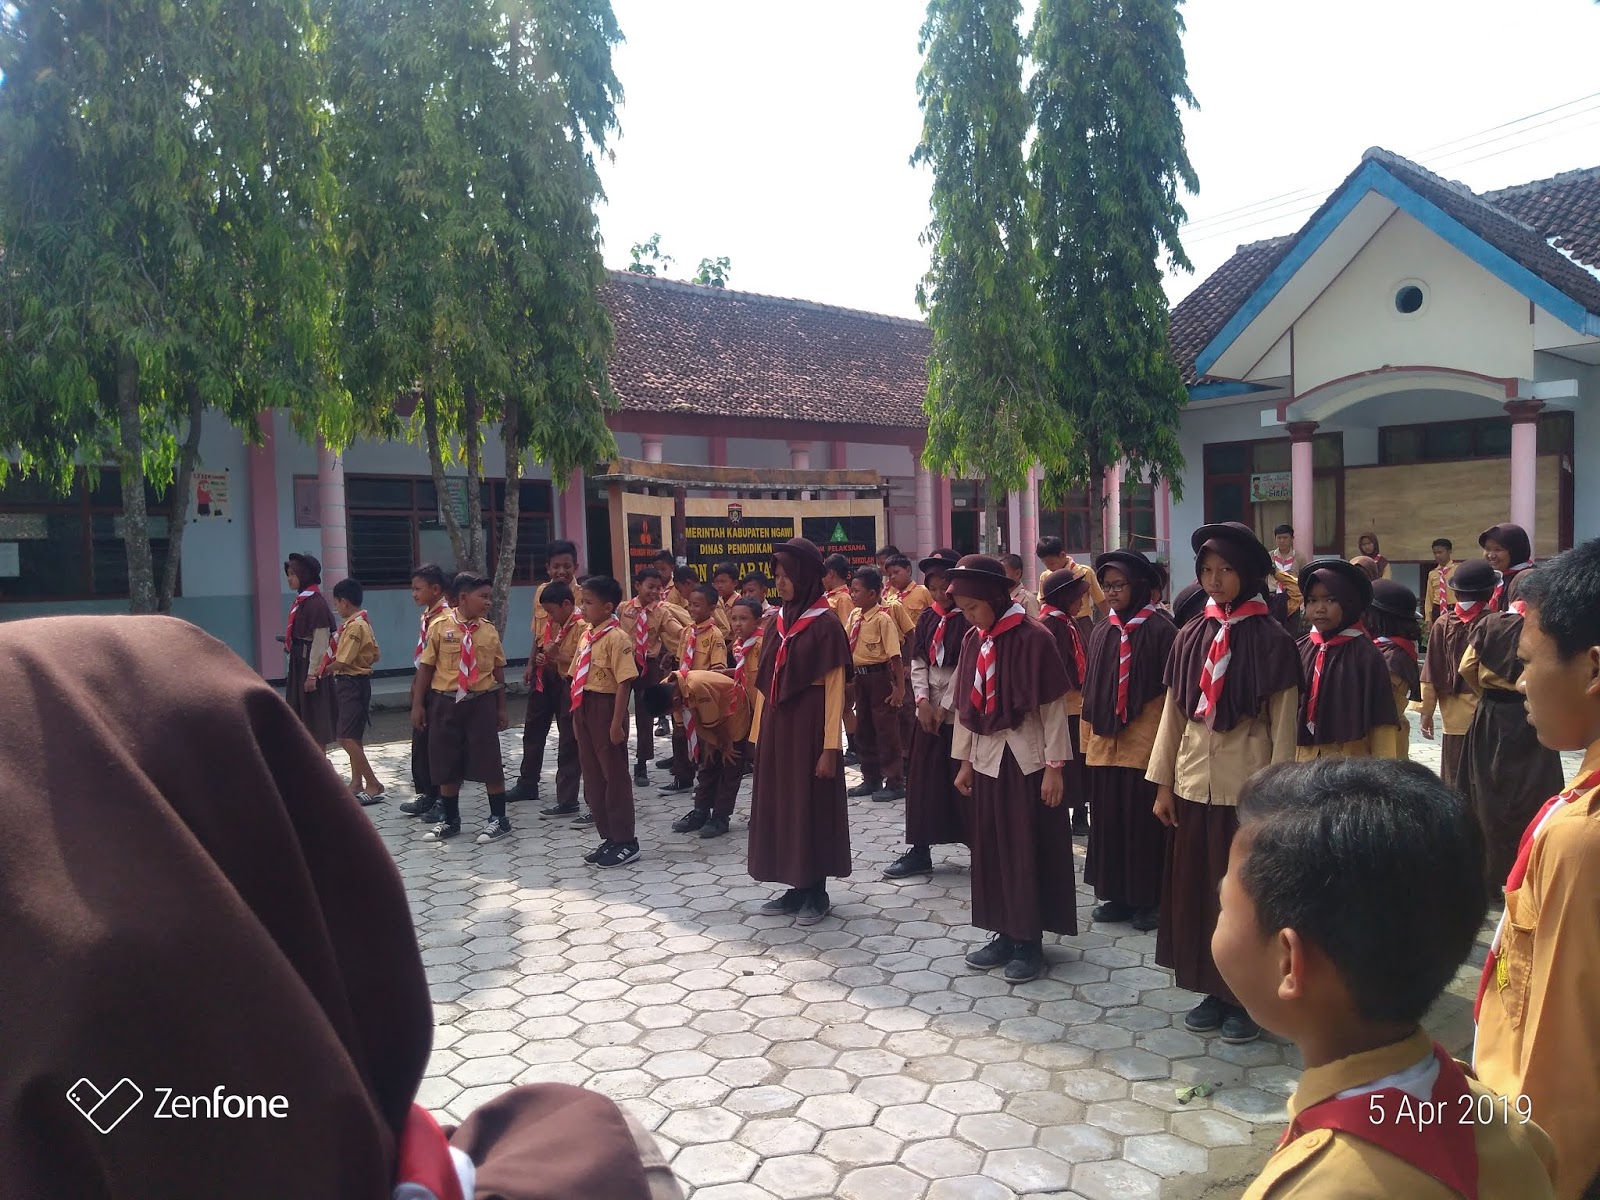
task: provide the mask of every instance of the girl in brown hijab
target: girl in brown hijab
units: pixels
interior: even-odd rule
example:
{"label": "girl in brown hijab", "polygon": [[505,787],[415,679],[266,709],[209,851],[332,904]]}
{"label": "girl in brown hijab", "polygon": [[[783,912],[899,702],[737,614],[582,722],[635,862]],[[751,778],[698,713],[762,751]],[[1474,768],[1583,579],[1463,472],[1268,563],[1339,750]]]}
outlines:
{"label": "girl in brown hijab", "polygon": [[[55,618],[0,624],[0,657],[16,671],[0,696],[0,806],[9,835],[0,843],[0,1040],[0,1176],[6,1196],[100,1200],[387,1200],[409,1183],[413,1200],[640,1200],[681,1195],[661,1165],[645,1166],[634,1130],[610,1099],[561,1084],[516,1088],[474,1111],[460,1127],[442,1129],[414,1101],[429,1056],[433,1015],[405,892],[386,847],[298,719],[255,673],[218,642],[178,619],[128,616]],[[225,1113],[253,1101],[253,1119],[161,1119],[216,1101],[221,1086]]]}
{"label": "girl in brown hijab", "polygon": [[1380,578],[1390,578],[1391,572],[1389,560],[1381,553],[1379,540],[1374,531],[1361,533],[1358,539],[1358,547],[1359,557],[1370,559],[1376,573],[1371,576],[1374,580]]}
{"label": "girl in brown hijab", "polygon": [[301,719],[315,741],[324,748],[335,741],[337,718],[337,699],[332,685],[319,683],[312,670],[325,657],[334,628],[333,612],[321,589],[322,568],[319,560],[310,555],[290,554],[283,567],[286,581],[294,595],[283,640],[288,657],[285,697],[290,707]]}
{"label": "girl in brown hijab", "polygon": [[1480,533],[1479,542],[1487,562],[1500,574],[1501,582],[1492,595],[1489,609],[1501,612],[1507,611],[1509,604],[1509,590],[1516,576],[1534,566],[1532,549],[1529,534],[1520,526],[1509,522],[1496,525]]}
{"label": "girl in brown hijab", "polygon": [[1165,670],[1166,698],[1146,778],[1157,786],[1154,814],[1169,828],[1155,961],[1174,970],[1177,985],[1205,996],[1184,1020],[1193,1032],[1220,1030],[1225,1042],[1253,1041],[1260,1033],[1217,970],[1209,948],[1219,912],[1218,891],[1237,824],[1237,802],[1246,780],[1264,765],[1294,760],[1300,684],[1299,659],[1293,639],[1269,613],[1265,579],[1273,568],[1267,550],[1247,525],[1232,522],[1203,526],[1192,535],[1197,579],[1207,596],[1203,615],[1180,629]]}
{"label": "girl in brown hijab", "polygon": [[1302,683],[1296,760],[1307,761],[1322,757],[1399,757],[1399,718],[1384,659],[1362,622],[1371,601],[1373,583],[1359,567],[1334,558],[1310,563],[1302,569],[1299,581],[1311,629],[1298,642]]}
{"label": "girl in brown hijab", "polygon": [[1089,833],[1089,803],[1080,750],[1080,722],[1084,699],[1083,692],[1087,661],[1087,644],[1094,626],[1068,615],[1078,611],[1096,578],[1090,569],[1079,574],[1071,572],[1052,572],[1042,592],[1038,619],[1053,636],[1067,674],[1068,688],[1066,699],[1072,754],[1063,770],[1072,837],[1086,837]]}
{"label": "girl in brown hijab", "polygon": [[1483,619],[1499,576],[1485,560],[1471,560],[1458,566],[1451,585],[1456,601],[1442,612],[1430,629],[1422,672],[1422,693],[1419,729],[1425,739],[1433,740],[1435,730],[1434,713],[1437,706],[1442,724],[1440,777],[1447,785],[1458,786],[1464,739],[1478,701],[1475,693],[1460,674],[1459,668],[1474,623]]}
{"label": "girl in brown hijab", "polygon": [[852,658],[844,628],[823,596],[823,556],[811,541],[795,537],[774,551],[776,585],[782,608],[768,621],[757,677],[757,695],[750,739],[756,750],[749,833],[748,872],[756,880],[784,883],[789,890],[762,906],[762,912],[794,915],[798,924],[816,924],[829,912],[826,878],[849,876],[852,868],[847,803],[840,751],[845,682]]}
{"label": "girl in brown hijab", "polygon": [[1072,755],[1065,699],[1070,681],[1053,637],[1012,598],[1010,582],[999,559],[969,554],[951,572],[950,592],[969,623],[954,681],[957,718],[951,751],[960,765],[954,786],[972,800],[972,924],[995,935],[988,944],[965,956],[968,966],[981,970],[1003,968],[1007,983],[1027,983],[1044,971],[1042,933],[1076,934],[1077,924],[1071,829],[1064,800],[1063,768]]}
{"label": "girl in brown hijab", "polygon": [[1403,585],[1391,580],[1380,580],[1373,584],[1373,598],[1363,622],[1383,657],[1390,676],[1390,684],[1398,717],[1398,758],[1409,758],[1409,725],[1407,710],[1410,702],[1420,698],[1420,668],[1419,649],[1421,634],[1416,595]]}

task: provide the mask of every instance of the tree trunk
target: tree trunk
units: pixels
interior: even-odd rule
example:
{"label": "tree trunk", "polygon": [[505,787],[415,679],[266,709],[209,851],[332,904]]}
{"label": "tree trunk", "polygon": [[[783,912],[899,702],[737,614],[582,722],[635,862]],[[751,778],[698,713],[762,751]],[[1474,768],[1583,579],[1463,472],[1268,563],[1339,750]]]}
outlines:
{"label": "tree trunk", "polygon": [[1092,558],[1106,551],[1105,527],[1107,511],[1107,500],[1104,489],[1105,473],[1104,467],[1091,455],[1089,467],[1089,476],[1086,482],[1086,493],[1089,521],[1089,546]]}
{"label": "tree trunk", "polygon": [[439,506],[451,541],[454,559],[452,575],[464,569],[466,562],[465,548],[460,522],[448,495],[439,428],[437,399],[432,383],[424,384],[422,398],[426,447]]}
{"label": "tree trunk", "polygon": [[129,588],[130,612],[137,614],[148,614],[157,612],[157,596],[153,573],[144,482],[141,415],[139,404],[139,367],[131,352],[123,351],[118,356],[116,372],[116,403],[119,427],[119,461],[123,502],[123,531]]}
{"label": "tree trunk", "polygon": [[188,407],[188,431],[181,449],[169,507],[169,535],[168,554],[158,592],[158,612],[171,613],[180,567],[182,546],[189,513],[193,470],[198,458],[204,404],[197,385],[191,380],[184,386]]}
{"label": "tree trunk", "polygon": [[1000,489],[995,487],[992,480],[985,480],[982,485],[985,517],[983,535],[980,541],[980,552],[991,555],[999,554],[1000,545]]}
{"label": "tree trunk", "polygon": [[466,561],[469,569],[481,575],[486,570],[482,500],[483,480],[481,454],[481,405],[474,387],[469,386],[464,397],[464,433],[467,493],[468,527],[466,533]]}
{"label": "tree trunk", "polygon": [[493,578],[493,600],[491,618],[500,633],[504,634],[507,620],[509,590],[514,576],[520,517],[520,483],[522,475],[523,450],[521,445],[520,410],[514,400],[508,396],[505,402],[505,412],[502,424],[502,438],[505,462],[505,493],[503,514]]}

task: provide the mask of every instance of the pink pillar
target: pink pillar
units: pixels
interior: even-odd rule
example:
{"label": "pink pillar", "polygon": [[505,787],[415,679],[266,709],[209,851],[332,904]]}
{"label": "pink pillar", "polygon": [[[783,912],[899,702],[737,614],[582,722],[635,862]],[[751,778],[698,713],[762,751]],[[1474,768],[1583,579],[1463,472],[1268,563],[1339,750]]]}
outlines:
{"label": "pink pillar", "polygon": [[1106,500],[1105,513],[1104,544],[1107,549],[1120,548],[1122,539],[1121,500],[1121,489],[1123,468],[1120,462],[1105,468],[1103,487]]}
{"label": "pink pillar", "polygon": [[1531,547],[1535,542],[1537,447],[1537,419],[1545,404],[1540,400],[1514,400],[1505,403],[1504,407],[1511,420],[1511,459],[1510,520],[1527,531]]}
{"label": "pink pillar", "polygon": [[1038,562],[1034,552],[1039,536],[1039,470],[1036,464],[1030,466],[1021,499],[1020,527],[1015,540],[1017,544],[1013,550],[1024,560],[1024,574],[1025,586],[1030,590],[1037,589]]}
{"label": "pink pillar", "polygon": [[348,538],[344,469],[341,455],[319,440],[317,453],[318,469],[319,518],[321,526],[321,555],[325,586],[330,587],[349,575]]}
{"label": "pink pillar", "polygon": [[1290,422],[1285,426],[1291,438],[1291,469],[1292,515],[1297,550],[1308,558],[1316,554],[1315,535],[1314,475],[1313,438],[1318,427],[1317,422]]}
{"label": "pink pillar", "polygon": [[1169,482],[1164,479],[1158,485],[1157,507],[1156,550],[1158,554],[1165,552],[1169,563],[1173,560],[1173,534],[1171,526],[1171,497]]}
{"label": "pink pillar", "polygon": [[928,556],[935,547],[936,527],[935,492],[933,476],[922,460],[920,448],[913,448],[915,471],[915,493],[917,542],[916,553],[909,555],[915,562],[918,557]]}
{"label": "pink pillar", "polygon": [[[722,467],[727,465],[727,438],[722,436],[709,436],[707,440],[707,451],[708,465],[716,467]],[[711,497],[717,499],[728,499],[732,494],[725,489],[712,490]]]}
{"label": "pink pillar", "polygon": [[559,491],[556,500],[555,525],[559,537],[574,542],[578,547],[580,565],[585,564],[587,554],[585,484],[582,470],[575,468]]}
{"label": "pink pillar", "polygon": [[643,461],[651,463],[661,463],[663,459],[663,443],[661,438],[647,435],[641,438]]}
{"label": "pink pillar", "polygon": [[[835,440],[829,443],[829,461],[830,469],[837,470],[847,470],[848,442]],[[845,491],[833,491],[828,494],[828,498],[836,500],[852,499],[852,494]]]}
{"label": "pink pillar", "polygon": [[790,468],[794,470],[811,470],[811,455],[813,443],[809,441],[788,441],[788,448],[790,459]]}
{"label": "pink pillar", "polygon": [[1019,552],[1018,542],[1020,538],[1021,520],[1021,489],[1009,491],[1007,496],[1005,537],[1000,547],[1003,552]]}
{"label": "pink pillar", "polygon": [[953,511],[951,480],[947,476],[939,475],[935,480],[935,498],[939,547],[950,547],[953,541],[952,515]]}
{"label": "pink pillar", "polygon": [[253,571],[254,603],[257,640],[257,668],[265,678],[282,678],[287,670],[284,647],[274,639],[283,632],[286,611],[283,601],[285,587],[280,549],[274,425],[275,413],[268,411],[257,416],[263,442],[247,447],[247,476],[250,512],[249,536]]}

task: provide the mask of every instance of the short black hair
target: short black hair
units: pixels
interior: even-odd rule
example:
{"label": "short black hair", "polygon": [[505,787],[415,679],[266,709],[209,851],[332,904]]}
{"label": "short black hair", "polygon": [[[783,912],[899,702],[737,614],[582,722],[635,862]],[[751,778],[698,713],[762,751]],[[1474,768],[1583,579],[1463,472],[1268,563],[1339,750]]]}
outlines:
{"label": "short black hair", "polygon": [[1052,557],[1065,554],[1064,542],[1059,536],[1048,535],[1038,539],[1036,546],[1036,555],[1041,558]]}
{"label": "short black hair", "polygon": [[736,608],[743,608],[751,612],[758,621],[763,617],[764,613],[760,602],[750,598],[745,597],[736,600],[731,607]]}
{"label": "short black hair", "polygon": [[739,579],[738,566],[731,562],[721,562],[714,566],[711,575],[712,580],[725,576],[736,583]]}
{"label": "short black hair", "polygon": [[544,585],[540,595],[540,605],[559,605],[573,602],[575,599],[572,588],[565,582],[555,581]]}
{"label": "short black hair", "polygon": [[757,571],[746,575],[740,582],[741,587],[753,583],[757,584],[764,589],[769,589],[772,585],[772,581],[768,576],[761,572]]}
{"label": "short black hair", "polygon": [[672,711],[673,699],[677,692],[675,684],[662,682],[648,685],[642,689],[641,696],[643,707],[646,713],[652,717],[664,717]]}
{"label": "short black hair", "polygon": [[1021,556],[1014,553],[1008,553],[1001,556],[1001,561],[1004,566],[1013,570],[1022,571],[1025,569],[1025,564]]}
{"label": "short black hair", "polygon": [[449,586],[443,569],[434,563],[425,563],[414,568],[410,576],[412,581],[420,580],[426,584],[432,585],[444,590]]}
{"label": "short black hair", "polygon": [[1444,548],[1447,550],[1453,550],[1453,542],[1447,538],[1441,537],[1433,540],[1431,544],[1431,548]]}
{"label": "short black hair", "polygon": [[360,606],[364,596],[364,590],[361,584],[355,578],[346,578],[339,581],[332,589],[335,598],[343,599],[355,606]]}
{"label": "short black hair", "polygon": [[457,597],[466,592],[474,591],[484,587],[493,587],[493,580],[475,572],[467,571],[457,574],[452,584],[452,594]]}
{"label": "short black hair", "polygon": [[908,557],[901,554],[897,554],[890,557],[885,563],[885,567],[903,568],[907,570],[911,570],[913,565]]}
{"label": "short black hair", "polygon": [[652,563],[665,563],[675,568],[677,560],[675,556],[670,550],[663,548],[654,555],[651,560]]}
{"label": "short black hair", "polygon": [[691,582],[699,583],[699,577],[697,573],[693,568],[685,566],[675,568],[673,575],[673,580],[676,583]]}
{"label": "short black hair", "polygon": [[898,547],[892,544],[889,544],[882,547],[877,553],[877,557],[891,558],[902,554]]}
{"label": "short black hair", "polygon": [[831,572],[839,578],[848,581],[851,576],[852,568],[850,562],[844,555],[835,553],[828,556],[824,561],[824,573]]}
{"label": "short black hair", "polygon": [[1341,975],[1363,1020],[1416,1024],[1449,983],[1473,947],[1488,906],[1484,840],[1478,820],[1462,796],[1419,762],[1328,758],[1311,762],[1275,764],[1258,772],[1246,784],[1239,799],[1240,836],[1249,840],[1239,882],[1252,900],[1264,935],[1291,928],[1324,952]]}
{"label": "short black hair", "polygon": [[546,562],[563,555],[571,557],[576,564],[578,556],[578,550],[576,545],[573,541],[562,539],[550,541],[546,548]]}
{"label": "short black hair", "polygon": [[1600,643],[1600,537],[1582,543],[1531,570],[1518,574],[1519,597],[1536,612],[1539,630],[1553,640],[1562,659],[1569,660]]}
{"label": "short black hair", "polygon": [[690,594],[702,596],[713,609],[720,603],[720,598],[714,587],[709,584],[698,584]]}
{"label": "short black hair", "polygon": [[853,581],[861,583],[863,587],[870,591],[882,593],[884,580],[882,573],[874,567],[860,567],[854,572]]}
{"label": "short black hair", "polygon": [[1273,529],[1274,536],[1285,534],[1293,536],[1294,532],[1292,525],[1286,524],[1279,524]]}
{"label": "short black hair", "polygon": [[634,581],[635,585],[642,584],[645,580],[653,578],[659,582],[665,582],[662,577],[661,573],[654,567],[642,567],[634,574]]}
{"label": "short black hair", "polygon": [[605,575],[592,575],[580,581],[580,589],[589,592],[596,597],[610,604],[614,607],[622,602],[623,594],[621,585],[615,578]]}

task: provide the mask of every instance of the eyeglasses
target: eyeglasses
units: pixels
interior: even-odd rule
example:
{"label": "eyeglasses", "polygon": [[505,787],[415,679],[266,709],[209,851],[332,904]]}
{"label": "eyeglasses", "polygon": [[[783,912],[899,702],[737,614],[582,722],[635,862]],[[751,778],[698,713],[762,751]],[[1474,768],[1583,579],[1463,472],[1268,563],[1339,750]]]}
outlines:
{"label": "eyeglasses", "polygon": [[1108,582],[1102,584],[1102,592],[1108,595],[1113,594],[1119,594],[1131,590],[1131,584],[1126,582],[1118,583],[1112,583]]}

